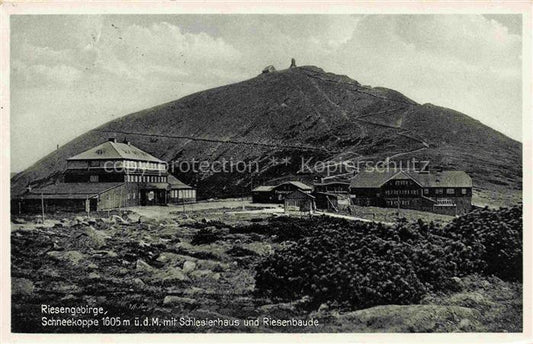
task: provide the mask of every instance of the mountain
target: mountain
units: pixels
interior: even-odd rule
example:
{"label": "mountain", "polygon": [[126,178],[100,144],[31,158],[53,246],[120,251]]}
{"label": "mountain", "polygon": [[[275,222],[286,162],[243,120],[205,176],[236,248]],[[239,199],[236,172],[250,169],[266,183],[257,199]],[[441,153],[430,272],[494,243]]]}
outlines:
{"label": "mountain", "polygon": [[506,193],[520,194],[522,185],[522,145],[476,120],[453,110],[429,104],[418,104],[396,91],[387,88],[365,86],[345,76],[328,73],[314,66],[303,66],[275,72],[263,73],[249,80],[196,93],[171,102],[131,114],[105,124],[78,137],[12,178],[12,193],[20,193],[30,182],[36,185],[50,182],[59,178],[66,165],[64,160],[114,136],[121,140],[126,139],[151,154],[166,161],[243,160],[261,169],[256,173],[173,173],[185,181],[197,184],[199,197],[217,197],[243,195],[253,186],[290,177],[309,180],[325,173],[298,173],[302,160],[313,163],[320,159],[338,161],[357,159],[361,161],[389,158],[394,161],[405,161],[412,158],[430,161],[430,166],[463,170],[471,175],[476,191],[497,197]]}

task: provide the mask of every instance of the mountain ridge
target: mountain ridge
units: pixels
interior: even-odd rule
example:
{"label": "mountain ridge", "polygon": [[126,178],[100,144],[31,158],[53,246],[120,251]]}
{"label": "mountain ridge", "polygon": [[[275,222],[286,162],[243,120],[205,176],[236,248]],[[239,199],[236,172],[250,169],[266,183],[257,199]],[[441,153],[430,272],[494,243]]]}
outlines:
{"label": "mountain ridge", "polygon": [[[104,124],[78,137],[45,157],[11,179],[13,193],[22,192],[28,183],[42,184],[58,179],[65,166],[65,159],[106,140],[111,136],[132,141],[138,147],[166,161],[180,161],[190,159],[213,161],[217,159],[234,157],[246,161],[262,162],[261,170],[254,176],[177,174],[189,183],[199,177],[198,192],[206,197],[243,194],[257,183],[286,177],[307,178],[298,174],[297,158],[308,157],[338,161],[354,159],[380,160],[388,157],[394,160],[416,158],[429,160],[431,164],[450,169],[463,169],[473,176],[475,187],[480,190],[521,189],[521,143],[462,113],[427,103],[421,105],[393,89],[365,86],[347,76],[328,73],[315,66],[304,66],[259,75],[247,80],[194,93],[178,99],[127,115]],[[268,163],[269,159],[291,157],[293,165],[284,167]]]}

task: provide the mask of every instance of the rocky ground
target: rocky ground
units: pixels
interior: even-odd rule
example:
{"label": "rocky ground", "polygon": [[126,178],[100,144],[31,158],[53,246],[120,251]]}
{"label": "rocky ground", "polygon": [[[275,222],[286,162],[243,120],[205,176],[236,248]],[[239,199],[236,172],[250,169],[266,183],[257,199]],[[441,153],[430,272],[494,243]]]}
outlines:
{"label": "rocky ground", "polygon": [[[262,221],[273,214],[245,211],[241,213],[208,209],[186,213],[169,211],[164,218],[151,218],[132,212],[100,215],[88,218],[73,214],[57,214],[42,223],[34,216],[12,218],[11,247],[12,303],[12,326],[14,332],[439,332],[462,331],[521,331],[521,284],[504,282],[496,278],[467,277],[457,281],[460,291],[450,295],[429,295],[418,305],[385,305],[357,311],[341,313],[323,304],[319,309],[307,309],[305,299],[290,303],[276,303],[254,295],[254,268],[261,259],[283,245],[268,236],[257,234],[239,234],[232,232],[231,226]],[[42,314],[40,306],[44,304],[69,307],[88,306],[103,307],[108,314],[97,317]],[[44,326],[42,316],[49,318],[99,319],[99,327],[83,328],[76,326]],[[192,238],[203,228],[210,228],[223,238],[210,244],[193,245]],[[297,325],[264,322],[265,318],[302,320]],[[259,319],[258,323],[243,324],[245,319]],[[206,325],[207,318],[220,323]],[[309,327],[305,323],[317,320]],[[114,326],[108,319],[113,318]]]}

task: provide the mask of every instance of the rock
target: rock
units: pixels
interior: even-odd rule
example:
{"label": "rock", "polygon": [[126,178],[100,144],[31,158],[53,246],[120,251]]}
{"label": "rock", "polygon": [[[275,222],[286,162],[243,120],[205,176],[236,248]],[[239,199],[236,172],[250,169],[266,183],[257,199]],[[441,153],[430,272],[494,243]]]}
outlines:
{"label": "rock", "polygon": [[318,313],[327,313],[329,310],[329,306],[326,304],[324,303],[320,305],[318,309]]}
{"label": "rock", "polygon": [[90,274],[89,272],[88,278],[94,280],[100,279],[101,278],[99,274],[95,272],[91,272]]}
{"label": "rock", "polygon": [[53,279],[58,278],[60,275],[58,271],[47,266],[42,266],[38,271],[38,273],[45,277]]}
{"label": "rock", "polygon": [[49,251],[46,255],[51,258],[59,261],[67,263],[71,265],[78,266],[80,263],[80,261],[84,260],[84,256],[81,252],[73,250],[69,251]]}
{"label": "rock", "polygon": [[111,237],[103,231],[97,230],[91,226],[85,226],[84,228],[78,229],[74,239],[70,244],[73,247],[80,248],[86,248],[99,249],[105,246],[107,240]]}
{"label": "rock", "polygon": [[136,270],[142,272],[146,272],[150,273],[154,271],[154,268],[144,261],[140,259],[139,258],[136,262]]}
{"label": "rock", "polygon": [[111,258],[115,258],[119,256],[118,255],[116,252],[109,250],[97,250],[99,251],[95,251],[94,254],[95,256]]}
{"label": "rock", "polygon": [[64,224],[60,222],[59,223],[55,223],[53,227],[56,228],[63,228],[64,226]]}
{"label": "rock", "polygon": [[133,286],[137,287],[138,288],[142,288],[146,286],[146,285],[143,281],[142,279],[138,278],[134,278],[132,281]]}
{"label": "rock", "polygon": [[158,262],[166,264],[166,263],[173,262],[179,260],[181,260],[180,255],[170,252],[164,252],[160,254],[156,260]]}
{"label": "rock", "polygon": [[23,219],[20,218],[16,218],[12,220],[13,223],[18,224],[24,224],[27,222]]}
{"label": "rock", "polygon": [[209,270],[197,270],[193,271],[189,274],[192,278],[197,279],[206,279],[219,280],[221,276],[220,273],[214,273],[213,271]]}
{"label": "rock", "polygon": [[185,297],[181,297],[172,295],[166,295],[163,301],[164,306],[165,305],[177,305],[194,306],[198,303],[195,299]]}
{"label": "rock", "polygon": [[52,293],[65,294],[79,294],[82,292],[82,288],[81,288],[77,285],[64,282],[53,282],[48,285],[47,286],[47,290]]}
{"label": "rock", "polygon": [[468,332],[472,331],[474,328],[474,326],[470,320],[466,318],[465,318],[461,320],[458,325],[459,329],[463,331]]}
{"label": "rock", "polygon": [[90,270],[94,270],[98,269],[98,267],[96,264],[92,263],[91,263],[86,267]]}
{"label": "rock", "polygon": [[88,218],[87,221],[88,224],[91,225],[96,225],[97,221],[96,219],[92,218]]}
{"label": "rock", "polygon": [[35,215],[35,220],[33,221],[37,224],[41,224],[43,223],[43,219],[41,215],[37,215],[36,217]]}
{"label": "rock", "polygon": [[11,283],[12,285],[12,295],[21,295],[28,296],[32,294],[34,290],[34,286],[33,282],[27,279],[23,278],[13,278]]}
{"label": "rock", "polygon": [[194,262],[190,261],[185,261],[187,262],[184,262],[182,270],[183,270],[183,272],[187,274],[187,273],[191,272],[196,269],[196,264]]}
{"label": "rock", "polygon": [[183,291],[183,294],[190,295],[206,294],[207,292],[205,289],[193,286]]}
{"label": "rock", "polygon": [[452,290],[456,291],[460,291],[464,290],[465,286],[462,280],[458,277],[454,277],[450,278],[450,286]]}
{"label": "rock", "polygon": [[62,223],[68,223],[69,221],[69,219],[65,218],[63,218],[59,221]]}
{"label": "rock", "polygon": [[121,217],[117,215],[112,215],[111,220],[115,223],[124,225],[128,225],[130,223]]}
{"label": "rock", "polygon": [[197,260],[196,263],[198,268],[201,269],[211,270],[215,272],[222,272],[226,271],[230,269],[230,264],[226,263],[224,263],[213,260],[205,259],[207,260]]}
{"label": "rock", "polygon": [[157,277],[163,281],[163,283],[168,284],[178,282],[187,282],[191,280],[189,278],[181,269],[177,268],[171,267],[156,275],[158,276]]}

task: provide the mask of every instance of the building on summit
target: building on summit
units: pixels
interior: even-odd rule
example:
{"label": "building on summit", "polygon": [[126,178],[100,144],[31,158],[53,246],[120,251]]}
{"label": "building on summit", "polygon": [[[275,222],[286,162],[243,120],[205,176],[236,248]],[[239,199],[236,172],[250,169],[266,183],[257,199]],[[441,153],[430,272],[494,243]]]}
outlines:
{"label": "building on summit", "polygon": [[169,203],[188,203],[196,201],[196,190],[180,181],[167,172],[167,163],[134,146],[130,142],[118,143],[115,138],[72,157],[67,160],[67,167],[63,174],[64,182],[45,186],[39,188],[29,189],[17,199],[19,209],[30,210],[45,206],[48,210],[57,209],[80,211],[87,210],[95,211],[140,205],[165,205]]}

